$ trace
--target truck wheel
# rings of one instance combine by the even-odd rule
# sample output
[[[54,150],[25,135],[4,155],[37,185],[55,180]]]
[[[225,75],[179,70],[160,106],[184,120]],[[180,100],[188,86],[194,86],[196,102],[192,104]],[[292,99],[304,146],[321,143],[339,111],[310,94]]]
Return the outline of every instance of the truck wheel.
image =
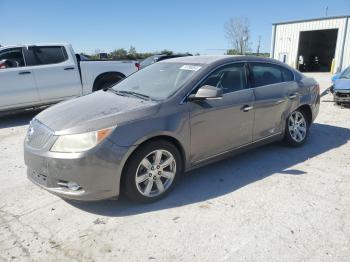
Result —
[[[96,79],[93,88],[93,92],[103,89],[109,88],[110,87],[114,85],[126,77],[122,75],[117,73],[108,73],[100,76]]]

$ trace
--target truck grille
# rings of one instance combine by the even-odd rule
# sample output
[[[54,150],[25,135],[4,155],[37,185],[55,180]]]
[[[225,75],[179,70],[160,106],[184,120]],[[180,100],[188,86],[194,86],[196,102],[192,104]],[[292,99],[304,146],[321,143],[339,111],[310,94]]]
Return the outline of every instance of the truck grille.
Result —
[[[26,139],[27,144],[31,147],[36,149],[40,149],[43,148],[52,137],[53,135],[53,131],[44,125],[40,122],[38,120],[34,119],[30,124],[27,134]]]

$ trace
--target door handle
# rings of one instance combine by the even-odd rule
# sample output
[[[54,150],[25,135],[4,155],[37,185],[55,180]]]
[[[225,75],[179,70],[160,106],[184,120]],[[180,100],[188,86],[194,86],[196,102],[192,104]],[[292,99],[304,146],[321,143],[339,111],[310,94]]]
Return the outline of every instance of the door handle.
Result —
[[[253,109],[255,107],[248,105],[246,105],[242,107],[241,110],[241,111],[246,112],[247,112]]]
[[[18,73],[20,75],[32,74],[31,73],[30,71],[23,71]]]
[[[296,98],[297,95],[295,94],[290,94],[289,97],[289,99],[293,99]]]
[[[74,70],[76,68],[72,67],[68,67],[63,69],[67,71],[68,70]]]

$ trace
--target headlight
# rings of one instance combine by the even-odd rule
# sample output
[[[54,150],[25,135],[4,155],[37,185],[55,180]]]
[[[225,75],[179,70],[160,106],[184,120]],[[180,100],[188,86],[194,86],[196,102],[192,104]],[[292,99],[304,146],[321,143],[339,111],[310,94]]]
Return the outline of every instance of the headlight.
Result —
[[[59,136],[54,144],[51,149],[52,153],[53,152],[77,153],[86,151],[96,146],[102,141],[113,131],[115,127],[104,129],[96,131],[85,133],[80,134],[68,135]]]

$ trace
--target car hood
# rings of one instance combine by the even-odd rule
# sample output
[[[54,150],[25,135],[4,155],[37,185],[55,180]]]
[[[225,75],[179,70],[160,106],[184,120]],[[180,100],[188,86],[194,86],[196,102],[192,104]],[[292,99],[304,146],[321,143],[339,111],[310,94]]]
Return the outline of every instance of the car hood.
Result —
[[[337,79],[334,84],[334,90],[350,90],[350,79]]]
[[[53,106],[45,110],[36,116],[36,119],[54,131],[57,135],[67,134],[71,134],[87,132],[109,127],[140,119],[154,115],[158,110],[159,106],[159,102],[143,100],[139,98],[128,96],[121,96],[109,91],[99,91],[92,94],[63,102]]]

